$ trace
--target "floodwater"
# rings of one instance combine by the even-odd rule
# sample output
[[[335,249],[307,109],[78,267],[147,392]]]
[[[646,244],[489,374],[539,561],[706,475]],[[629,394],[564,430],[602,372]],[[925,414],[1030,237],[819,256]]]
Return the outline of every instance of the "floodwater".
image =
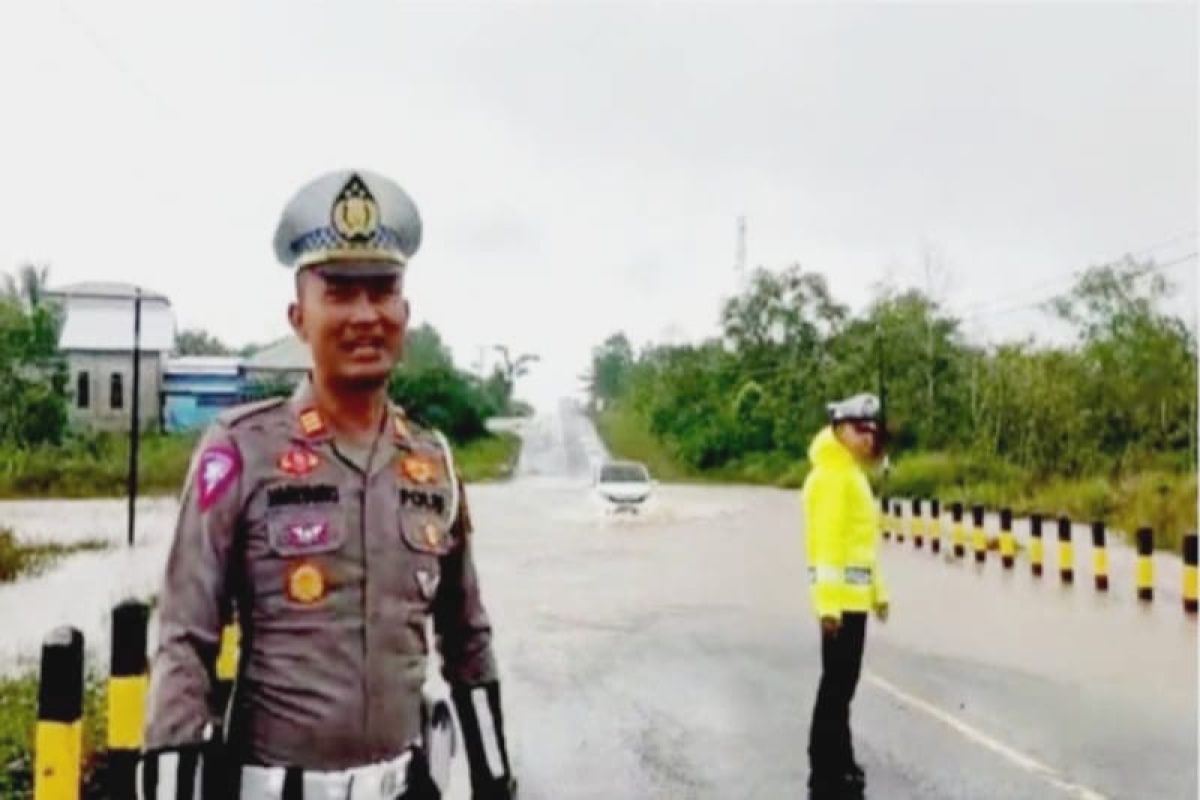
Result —
[[[526,440],[516,477],[507,483],[469,486],[483,592],[495,627],[511,750],[524,798],[786,798],[802,796],[807,770],[805,747],[821,658],[806,583],[798,494],[765,488],[662,485],[641,515],[610,517],[595,500],[589,481],[605,450],[585,417],[566,404],[556,412],[514,424]],[[993,552],[983,567],[892,542],[884,546],[883,566],[892,590],[893,619],[870,627],[864,677],[854,708],[856,743],[871,798],[1180,798],[1196,796],[1197,629],[1167,590],[1150,606],[1135,601],[1132,584],[1115,574],[1111,593],[1100,596],[1090,584],[1090,554],[1078,536],[1076,584],[1065,588],[1057,580],[1052,537],[1047,538],[1047,576],[1036,581],[1025,563],[1006,573]],[[173,524],[173,499],[148,501],[137,548],[73,557],[45,576],[0,589],[5,660],[30,653],[49,626],[70,621],[101,642],[108,604],[125,593],[154,591]],[[0,503],[0,521],[29,536],[124,536],[124,505],[117,501],[49,502]],[[452,797],[467,797],[461,758]],[[1159,575],[1175,581],[1169,559]]]

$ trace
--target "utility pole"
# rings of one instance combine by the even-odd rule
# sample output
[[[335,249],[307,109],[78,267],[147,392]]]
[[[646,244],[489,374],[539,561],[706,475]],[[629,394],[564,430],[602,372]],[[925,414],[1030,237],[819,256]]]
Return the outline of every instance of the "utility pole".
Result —
[[[134,311],[131,422],[128,477],[127,484],[128,506],[128,545],[132,547],[134,543],[138,468],[138,456],[140,440],[139,396],[140,392],[140,335],[142,298],[140,288],[135,288]]]

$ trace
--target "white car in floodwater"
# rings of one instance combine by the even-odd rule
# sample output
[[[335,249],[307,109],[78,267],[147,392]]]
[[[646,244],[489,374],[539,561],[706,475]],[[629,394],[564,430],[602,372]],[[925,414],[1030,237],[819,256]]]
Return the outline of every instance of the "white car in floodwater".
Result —
[[[595,495],[606,511],[614,513],[638,513],[644,506],[656,484],[643,464],[632,461],[607,461],[600,466],[596,472],[594,480]]]

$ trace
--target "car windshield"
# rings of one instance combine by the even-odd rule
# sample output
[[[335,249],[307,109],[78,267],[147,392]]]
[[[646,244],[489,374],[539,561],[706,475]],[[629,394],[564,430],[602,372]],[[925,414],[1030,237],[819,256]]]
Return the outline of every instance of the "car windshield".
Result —
[[[601,471],[600,480],[608,483],[647,482],[649,477],[645,468],[640,465],[610,464],[604,466]]]

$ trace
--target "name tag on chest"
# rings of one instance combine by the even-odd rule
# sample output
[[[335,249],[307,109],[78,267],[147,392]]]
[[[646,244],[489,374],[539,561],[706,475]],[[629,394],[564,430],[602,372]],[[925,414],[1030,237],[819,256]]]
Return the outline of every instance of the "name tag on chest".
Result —
[[[447,499],[443,494],[433,491],[409,488],[400,488],[399,495],[401,508],[415,509],[431,511],[436,514],[440,515],[444,513],[446,509]]]

